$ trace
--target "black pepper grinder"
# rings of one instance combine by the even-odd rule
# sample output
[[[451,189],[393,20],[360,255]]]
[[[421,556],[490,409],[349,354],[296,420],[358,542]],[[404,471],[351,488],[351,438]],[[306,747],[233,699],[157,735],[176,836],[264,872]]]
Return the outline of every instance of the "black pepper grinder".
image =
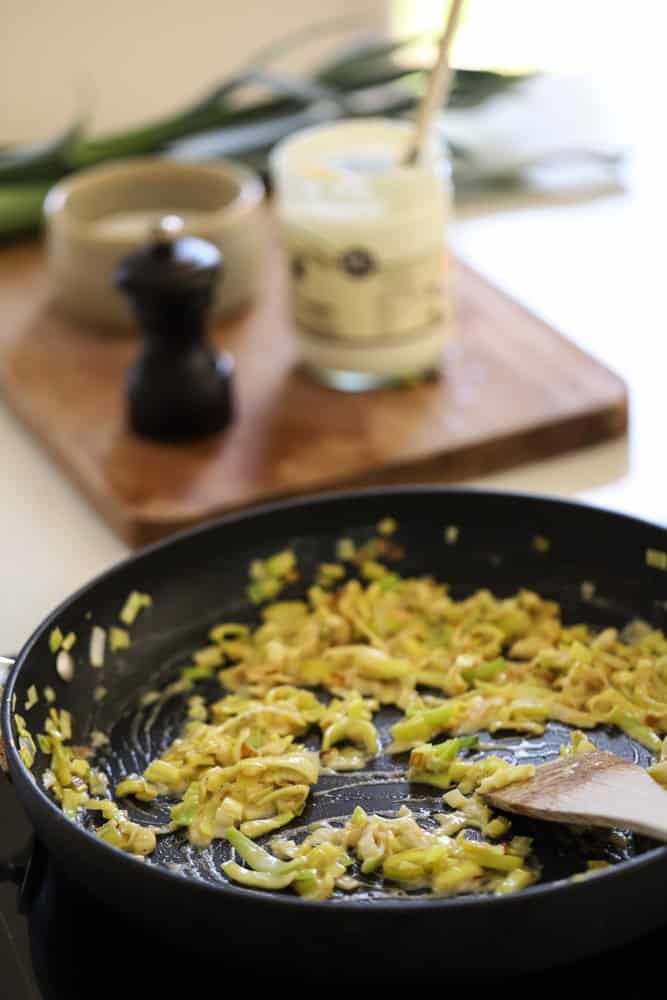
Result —
[[[130,426],[137,434],[164,441],[193,439],[221,431],[232,421],[234,408],[232,388],[233,360],[229,354],[214,352],[206,334],[207,319],[215,282],[222,270],[222,256],[214,245],[202,239],[182,235],[183,223],[178,216],[165,216],[158,224],[149,243],[123,259],[114,273],[114,285],[128,296],[143,333],[143,342],[138,358],[128,373],[126,386]]]

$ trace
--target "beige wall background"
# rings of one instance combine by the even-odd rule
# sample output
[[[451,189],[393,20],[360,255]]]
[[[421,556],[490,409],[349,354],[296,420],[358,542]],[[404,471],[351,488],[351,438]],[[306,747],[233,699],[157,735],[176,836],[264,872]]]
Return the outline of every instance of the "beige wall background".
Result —
[[[0,0],[0,144],[51,135],[69,121],[82,102],[91,108],[93,130],[100,131],[139,122],[177,109],[227,74],[242,67],[251,54],[282,35],[326,21],[348,19],[357,22],[348,31],[388,27],[405,35],[440,30],[449,0]],[[545,69],[559,72],[622,71],[626,91],[651,63],[646,50],[662,39],[660,12],[663,5],[656,0],[497,0],[468,0],[453,52],[456,64],[511,69]],[[281,67],[297,70],[322,54],[327,45],[310,43]]]
[[[83,99],[92,109],[92,122],[95,132],[121,126],[172,111],[211,86],[217,79],[243,66],[250,54],[283,34],[335,17],[357,17],[361,25],[381,27],[386,21],[390,0],[170,0],[0,0],[0,143],[42,137],[57,131],[73,114]],[[318,56],[318,45],[309,45],[300,61],[294,57],[289,66],[296,68],[308,58]]]

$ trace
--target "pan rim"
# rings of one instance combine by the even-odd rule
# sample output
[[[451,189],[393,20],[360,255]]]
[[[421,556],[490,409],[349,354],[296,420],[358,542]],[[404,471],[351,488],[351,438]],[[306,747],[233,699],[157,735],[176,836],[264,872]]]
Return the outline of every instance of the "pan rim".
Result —
[[[11,778],[26,795],[36,795],[40,806],[67,836],[82,836],[89,849],[97,853],[102,867],[105,859],[115,858],[116,863],[141,865],[141,871],[151,878],[180,884],[184,877],[177,872],[152,864],[108,844],[80,825],[67,819],[60,808],[39,785],[20,759],[13,737],[10,709],[16,681],[24,664],[38,641],[68,607],[108,579],[145,557],[217,528],[301,507],[305,508],[334,502],[343,504],[354,500],[429,494],[486,497],[511,502],[539,501],[547,506],[590,512],[631,523],[641,529],[665,533],[665,526],[624,512],[579,501],[526,491],[510,491],[472,486],[415,484],[320,492],[260,503],[187,528],[128,555],[92,578],[67,597],[42,620],[20,650],[5,686],[0,711],[0,726],[4,740]],[[367,900],[353,897],[333,900],[310,900],[291,895],[253,890],[222,881],[218,884],[191,878],[187,878],[188,888],[207,894],[213,893],[249,902],[253,901],[276,907],[295,906],[317,911],[324,909],[348,912],[375,910],[394,911],[448,908],[453,910],[482,904],[500,907],[520,905],[521,901],[538,900],[553,893],[585,889],[590,879],[624,877],[630,872],[662,860],[667,862],[667,845],[652,848],[641,855],[620,862],[578,882],[568,878],[531,886],[501,897],[481,893],[464,896]]]

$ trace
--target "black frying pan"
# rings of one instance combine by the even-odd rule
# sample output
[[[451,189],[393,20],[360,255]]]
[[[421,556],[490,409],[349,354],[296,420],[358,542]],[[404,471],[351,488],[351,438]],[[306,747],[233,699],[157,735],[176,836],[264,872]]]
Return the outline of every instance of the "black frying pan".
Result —
[[[245,889],[227,883],[219,871],[229,847],[219,841],[205,851],[194,851],[176,835],[163,838],[150,861],[139,860],[105,844],[84,827],[69,822],[40,786],[46,760],[39,754],[31,777],[18,758],[11,703],[21,712],[30,685],[56,687],[59,705],[73,712],[76,742],[85,743],[93,728],[111,732],[111,744],[101,762],[113,780],[126,770],[138,770],[176,735],[183,717],[183,703],[174,697],[149,719],[136,710],[139,694],[176,675],[192,650],[203,644],[210,624],[223,620],[255,620],[257,612],[243,600],[249,562],[288,546],[295,550],[306,580],[318,562],[332,558],[336,538],[349,535],[359,542],[371,536],[376,522],[389,514],[399,521],[398,541],[406,548],[401,573],[431,573],[450,583],[457,597],[483,585],[503,595],[528,586],[561,603],[565,620],[620,626],[638,616],[663,629],[667,623],[667,574],[645,565],[646,548],[667,550],[666,530],[634,519],[567,502],[456,489],[414,488],[330,495],[275,504],[228,517],[144,551],[84,587],[49,616],[23,648],[5,688],[1,723],[11,778],[36,830],[58,863],[101,899],[141,924],[178,938],[181,944],[249,960],[274,973],[368,974],[455,975],[518,973],[590,955],[643,934],[666,920],[667,849],[635,837],[624,851],[610,848],[600,835],[575,836],[563,828],[515,819],[514,830],[533,834],[544,869],[541,883],[508,897],[418,898],[383,897],[371,883],[364,894],[321,902]],[[404,801],[419,810],[439,805],[432,791],[379,772],[396,771],[396,757],[375,762],[373,775],[325,777],[298,823],[348,814],[358,802],[368,810],[394,810]],[[135,623],[131,649],[108,657],[101,676],[87,664],[87,637],[91,623],[112,626],[130,589],[151,592],[154,606]],[[71,685],[58,681],[47,636],[55,625],[83,636],[74,649],[77,671]],[[647,751],[615,732],[599,730],[596,742],[644,764]],[[551,755],[568,736],[565,726],[552,726],[528,751],[536,761]],[[570,877],[605,850],[614,866],[592,878],[573,882]],[[46,707],[42,701],[26,715],[32,732],[41,731]],[[452,523],[460,528],[457,545],[445,545],[442,529]],[[538,533],[551,542],[548,553],[537,552],[531,542]],[[106,699],[97,705],[91,696],[98,683],[109,689]],[[597,585],[593,599],[581,598],[582,580]],[[397,716],[387,709],[379,719],[385,730]],[[505,741],[509,757],[521,741],[509,735]],[[134,810],[154,822],[159,813]]]

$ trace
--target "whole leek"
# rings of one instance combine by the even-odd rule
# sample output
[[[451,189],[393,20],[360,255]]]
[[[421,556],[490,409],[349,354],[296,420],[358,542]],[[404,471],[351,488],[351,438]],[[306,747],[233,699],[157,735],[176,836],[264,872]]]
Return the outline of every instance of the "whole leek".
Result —
[[[305,27],[254,56],[245,70],[213,86],[202,98],[156,121],[108,135],[89,137],[79,119],[61,134],[41,144],[0,151],[0,239],[14,239],[41,227],[43,198],[51,184],[64,175],[89,166],[129,156],[159,153],[189,159],[207,159],[221,155],[239,159],[265,173],[267,154],[278,139],[305,125],[346,115],[399,115],[413,108],[419,99],[424,73],[430,68],[424,60],[415,62],[409,51],[414,38],[355,41],[304,78],[286,77],[267,72],[270,61],[298,47],[310,37],[323,37],[351,27],[339,17],[332,22]],[[449,100],[453,106],[473,106],[511,87],[523,77],[471,70],[456,70]],[[253,101],[244,100],[244,90],[261,86],[266,93]]]
[[[11,240],[38,227],[41,221],[42,208],[45,196],[51,186],[51,181],[38,180],[0,185],[0,240]]]

